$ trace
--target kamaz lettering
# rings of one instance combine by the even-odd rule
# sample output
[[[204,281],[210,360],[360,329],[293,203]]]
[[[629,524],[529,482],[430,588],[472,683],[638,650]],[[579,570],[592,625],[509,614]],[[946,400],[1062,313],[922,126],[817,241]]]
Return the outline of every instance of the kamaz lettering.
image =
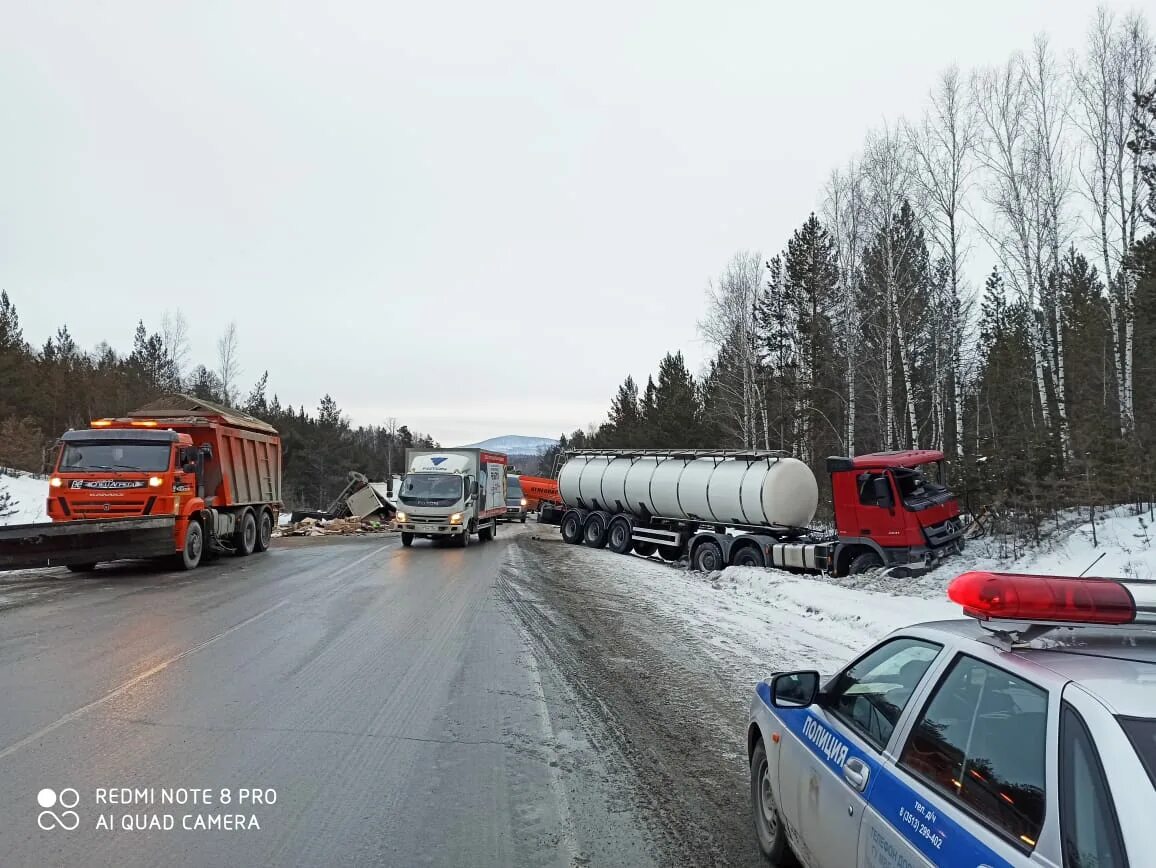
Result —
[[[825,755],[829,761],[833,762],[837,767],[842,768],[848,756],[849,747],[826,728],[820,724],[812,717],[808,716],[803,726],[803,734],[814,746],[817,750]]]

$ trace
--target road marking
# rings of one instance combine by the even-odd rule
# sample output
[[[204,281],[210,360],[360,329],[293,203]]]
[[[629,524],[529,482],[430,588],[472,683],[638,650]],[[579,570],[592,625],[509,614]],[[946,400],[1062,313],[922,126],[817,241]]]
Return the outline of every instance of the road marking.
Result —
[[[167,659],[123,683],[103,696],[67,714],[50,724],[1,750],[0,761],[7,757],[100,706],[105,704],[177,662],[202,650],[288,604],[289,600],[283,600],[270,607],[238,623],[203,642]],[[332,573],[331,577],[337,576],[389,548],[388,544],[378,548]]]

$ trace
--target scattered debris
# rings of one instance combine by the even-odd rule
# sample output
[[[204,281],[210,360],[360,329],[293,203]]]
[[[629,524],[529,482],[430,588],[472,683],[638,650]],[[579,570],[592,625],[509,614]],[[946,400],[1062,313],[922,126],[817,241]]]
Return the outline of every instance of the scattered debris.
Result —
[[[391,532],[395,529],[392,522],[384,521],[376,517],[358,518],[319,519],[312,517],[307,517],[299,521],[274,531],[274,536],[281,537],[335,535],[350,535]]]

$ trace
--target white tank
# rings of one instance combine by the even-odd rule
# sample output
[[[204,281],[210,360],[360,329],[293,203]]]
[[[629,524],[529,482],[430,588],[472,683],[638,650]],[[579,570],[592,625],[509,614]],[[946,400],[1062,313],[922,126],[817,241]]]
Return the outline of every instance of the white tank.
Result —
[[[609,512],[697,521],[729,525],[804,527],[810,523],[817,509],[818,489],[814,475],[805,463],[786,456],[742,457],[721,454],[694,458],[642,452],[619,456],[595,453],[572,455],[563,466],[558,476],[559,492],[566,505]]]

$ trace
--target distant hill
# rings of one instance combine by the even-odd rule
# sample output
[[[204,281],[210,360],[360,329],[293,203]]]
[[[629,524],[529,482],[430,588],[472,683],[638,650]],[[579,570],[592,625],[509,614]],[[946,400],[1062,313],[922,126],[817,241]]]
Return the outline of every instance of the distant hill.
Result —
[[[505,435],[469,445],[465,448],[483,448],[511,455],[536,455],[545,449],[556,444],[556,440],[546,438],[517,435]]]

